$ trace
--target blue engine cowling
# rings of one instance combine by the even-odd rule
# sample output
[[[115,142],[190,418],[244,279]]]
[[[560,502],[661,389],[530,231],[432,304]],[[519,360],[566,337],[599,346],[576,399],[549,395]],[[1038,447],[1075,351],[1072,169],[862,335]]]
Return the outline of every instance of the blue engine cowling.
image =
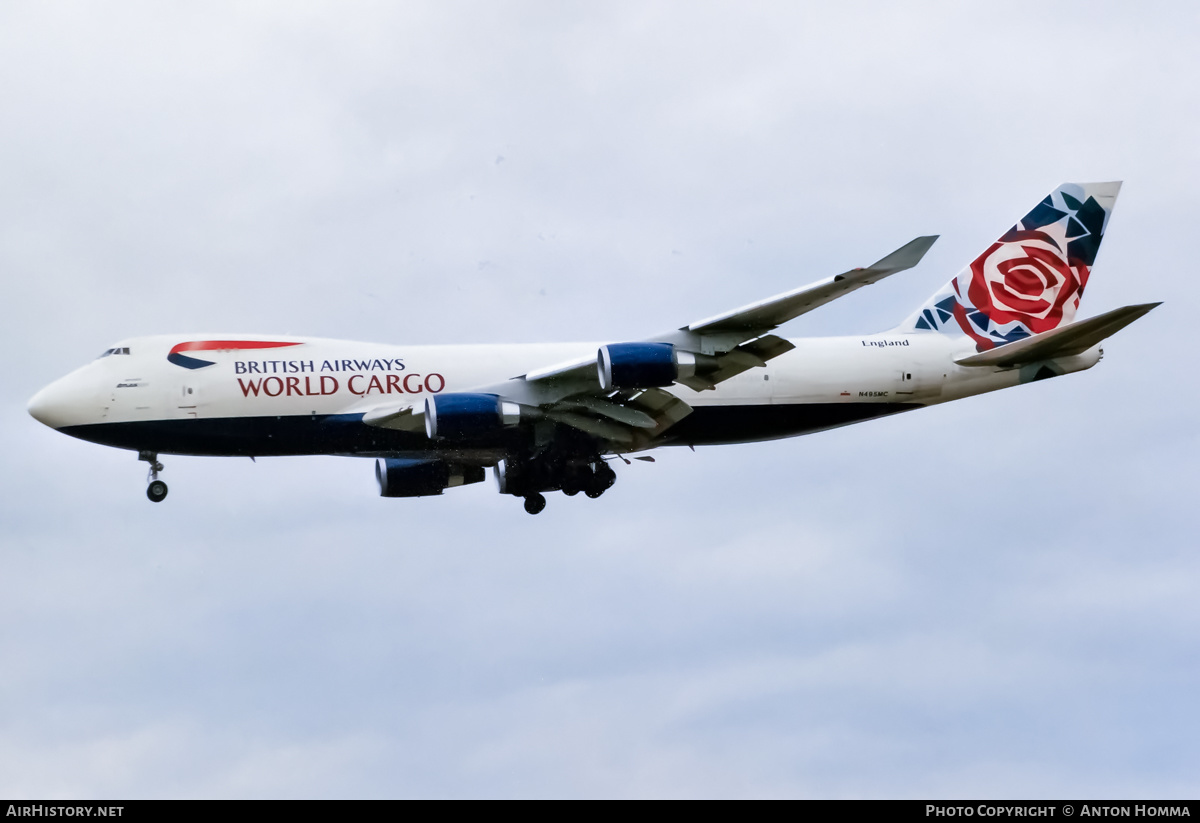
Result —
[[[679,351],[670,343],[625,343],[602,346],[598,351],[597,362],[599,380],[603,390],[664,387],[672,385],[678,378],[694,374],[696,362],[695,356],[689,352]]]
[[[389,458],[376,460],[375,473],[382,497],[415,497],[441,494],[445,488],[480,482],[486,477],[484,467],[453,465],[440,460],[398,459]]]
[[[504,401],[494,394],[452,393],[427,397],[425,404],[425,419],[427,436],[431,438],[461,439],[486,434],[502,427],[514,425],[522,419],[520,405]]]

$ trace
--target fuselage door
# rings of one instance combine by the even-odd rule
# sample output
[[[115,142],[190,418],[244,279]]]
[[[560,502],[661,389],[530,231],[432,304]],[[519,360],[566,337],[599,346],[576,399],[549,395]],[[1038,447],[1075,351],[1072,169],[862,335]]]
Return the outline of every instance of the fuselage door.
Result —
[[[197,382],[188,380],[184,382],[179,388],[177,396],[177,407],[181,417],[198,417],[199,393],[199,386]]]
[[[906,364],[904,368],[897,373],[896,393],[902,400],[934,398],[941,395],[944,375],[940,369],[934,364],[926,364],[918,361]]]

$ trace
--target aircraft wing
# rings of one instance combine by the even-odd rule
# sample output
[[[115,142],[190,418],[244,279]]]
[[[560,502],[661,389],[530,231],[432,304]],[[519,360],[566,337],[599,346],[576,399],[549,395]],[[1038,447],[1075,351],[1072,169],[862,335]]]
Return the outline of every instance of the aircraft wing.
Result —
[[[934,235],[917,238],[866,268],[856,268],[803,287],[712,317],[692,323],[677,330],[658,336],[654,340],[692,347],[706,355],[729,350],[744,340],[756,338],[786,322],[858,289],[896,273],[916,266],[938,238]]]
[[[793,344],[770,332],[787,321],[888,276],[916,266],[938,237],[919,237],[866,268],[858,268],[779,295],[625,346],[668,349],[692,364],[680,369],[674,381],[698,391],[706,390],[751,368],[762,367],[770,360],[794,348]],[[471,389],[469,393],[492,395],[521,407],[521,419],[544,420],[576,429],[630,451],[646,445],[692,411],[690,406],[658,385],[645,388],[604,388],[597,356],[591,356],[528,371],[505,382]],[[362,419],[369,425],[416,431],[424,426],[424,408],[410,405],[390,405],[369,410]]]
[[[793,348],[786,340],[767,333],[790,320],[892,274],[915,267],[939,237],[933,235],[917,238],[868,267],[854,269],[788,292],[649,338],[646,342],[670,343],[683,350],[707,356],[718,356],[722,368],[713,370],[708,380],[679,381],[697,390],[708,389],[750,368],[764,366],[766,361]],[[531,371],[517,379],[532,383],[575,385],[593,382],[598,387],[596,357],[587,357]]]

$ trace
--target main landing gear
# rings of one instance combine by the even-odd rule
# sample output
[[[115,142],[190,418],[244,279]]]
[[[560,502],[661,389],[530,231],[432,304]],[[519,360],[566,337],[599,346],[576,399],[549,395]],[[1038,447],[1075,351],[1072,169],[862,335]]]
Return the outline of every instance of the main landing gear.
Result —
[[[156,503],[163,501],[168,493],[168,487],[166,483],[158,479],[158,473],[164,469],[163,465],[158,461],[156,452],[139,452],[139,460],[148,462],[150,466],[148,477],[149,482],[146,493],[149,500]]]
[[[538,459],[522,461],[506,459],[500,462],[495,470],[500,492],[523,498],[525,511],[533,516],[544,510],[547,503],[544,492],[560,490],[570,497],[582,492],[589,498],[597,498],[615,483],[616,473],[598,456],[589,460],[550,461]]]

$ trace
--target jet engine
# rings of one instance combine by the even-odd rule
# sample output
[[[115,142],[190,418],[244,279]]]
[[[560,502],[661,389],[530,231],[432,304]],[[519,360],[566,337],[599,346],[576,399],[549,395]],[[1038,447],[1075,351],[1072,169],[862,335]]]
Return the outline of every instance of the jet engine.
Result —
[[[697,355],[676,349],[672,343],[613,343],[603,346],[598,350],[597,363],[599,380],[603,390],[663,387],[671,385],[679,379],[695,375],[697,366]]]
[[[425,417],[426,431],[429,438],[462,439],[484,434],[503,427],[516,425],[521,419],[521,408],[518,404],[502,400],[495,394],[451,393],[427,397],[425,404]]]
[[[375,473],[382,497],[415,497],[441,494],[445,488],[484,481],[485,469],[479,466],[467,466],[450,464],[440,460],[400,459],[376,459]]]

